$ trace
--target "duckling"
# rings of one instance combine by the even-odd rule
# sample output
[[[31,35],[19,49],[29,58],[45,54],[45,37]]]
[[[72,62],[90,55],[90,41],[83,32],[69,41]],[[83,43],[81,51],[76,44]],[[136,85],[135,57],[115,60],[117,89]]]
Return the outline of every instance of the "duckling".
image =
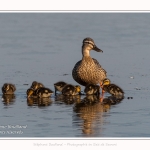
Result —
[[[62,94],[65,95],[74,95],[81,94],[81,87],[78,85],[75,86],[70,84],[67,84],[62,90]]]
[[[85,87],[84,91],[86,94],[87,95],[96,95],[94,94],[99,95],[100,93],[100,86],[99,85],[89,84]]]
[[[28,88],[30,89],[27,89],[26,93],[28,98],[31,97],[37,98],[37,96],[34,89],[32,88]]]
[[[45,87],[44,86],[42,83],[35,81],[33,81],[31,87],[29,87],[35,90],[41,87]]]
[[[2,93],[5,94],[14,94],[14,93],[16,90],[16,88],[14,84],[9,83],[5,83],[2,87]]]
[[[60,82],[54,83],[55,93],[56,96],[57,91],[62,92],[62,88],[63,89],[66,84],[67,86],[67,83],[62,81],[58,81]]]
[[[115,84],[112,84],[110,80],[111,79],[105,78],[103,81],[103,90],[109,93],[114,96],[118,96],[116,97],[120,96],[123,97],[124,96],[124,92],[120,87]]]
[[[35,90],[35,95],[36,95],[40,98],[46,98],[50,97],[53,93],[54,92],[50,89],[45,87],[40,87],[42,88],[37,88],[39,89]]]

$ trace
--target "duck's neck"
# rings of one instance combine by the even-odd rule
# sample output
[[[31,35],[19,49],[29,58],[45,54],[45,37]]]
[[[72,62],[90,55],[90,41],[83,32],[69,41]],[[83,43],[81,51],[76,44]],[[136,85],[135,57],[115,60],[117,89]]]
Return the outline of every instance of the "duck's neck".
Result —
[[[82,47],[82,56],[85,57],[90,57],[90,48],[84,45]]]

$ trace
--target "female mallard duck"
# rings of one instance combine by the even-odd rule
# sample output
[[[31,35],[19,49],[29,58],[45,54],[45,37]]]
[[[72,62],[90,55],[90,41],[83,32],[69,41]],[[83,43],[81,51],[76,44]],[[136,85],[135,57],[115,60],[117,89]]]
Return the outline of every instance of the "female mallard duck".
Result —
[[[50,97],[53,93],[53,91],[48,88],[44,87],[41,87],[35,90],[33,88],[29,88],[26,93],[27,93],[27,97],[28,97],[39,98],[37,97],[41,98],[45,98]]]
[[[124,91],[118,86],[116,84],[112,84],[110,80],[107,78],[103,80],[103,90],[109,93],[114,96],[123,96],[124,95]]]
[[[67,84],[62,90],[62,94],[65,95],[74,95],[81,94],[81,87],[78,85],[75,86],[70,84]]]
[[[2,87],[2,93],[5,94],[14,94],[14,93],[16,89],[15,85],[10,83],[5,83]]]
[[[94,50],[98,52],[104,52],[96,46],[93,39],[89,38],[85,38],[83,41],[82,50],[82,60],[78,61],[75,65],[72,71],[72,75],[75,81],[84,86],[88,85],[89,84],[100,84],[100,86],[102,86],[102,82],[105,77],[106,79],[106,71],[104,70],[96,59],[90,57],[90,50]]]
[[[99,95],[100,93],[100,86],[99,85],[89,84],[85,87],[84,91],[86,94],[87,95]]]
[[[36,81],[33,81],[31,87],[29,87],[35,90],[39,88],[43,87],[45,86],[41,83]]]
[[[62,92],[62,88],[63,89],[66,84],[67,86],[67,83],[62,81],[58,81],[60,82],[54,83],[55,93],[56,96],[57,91]]]

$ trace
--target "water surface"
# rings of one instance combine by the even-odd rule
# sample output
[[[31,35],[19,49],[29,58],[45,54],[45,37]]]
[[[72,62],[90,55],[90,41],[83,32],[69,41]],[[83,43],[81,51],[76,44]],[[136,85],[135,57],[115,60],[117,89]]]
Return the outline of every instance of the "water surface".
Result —
[[[14,97],[10,97],[6,99],[2,98],[0,106],[0,137],[150,137],[150,122],[149,118],[150,112],[150,91],[149,81],[150,75],[149,61],[150,51],[149,52],[150,44],[150,17],[149,13],[73,13],[0,13],[0,68],[1,68],[0,83],[1,87],[5,82],[10,82],[15,84],[17,89]],[[54,90],[53,84],[58,81],[62,80],[72,84],[76,84],[71,75],[74,64],[82,58],[81,51],[82,41],[85,37],[89,37],[93,38],[97,46],[103,50],[103,53],[91,52],[92,57],[96,58],[107,72],[108,76],[113,83],[117,84],[125,90],[125,98],[119,103],[115,105],[101,105],[100,103],[88,104],[88,102],[83,103],[85,96],[78,97],[74,99],[70,98],[69,100],[53,96],[48,100],[39,101],[27,100],[26,95],[26,91],[34,80],[41,82],[46,86]],[[106,99],[110,94],[105,94]],[[82,91],[85,89],[82,85]]]

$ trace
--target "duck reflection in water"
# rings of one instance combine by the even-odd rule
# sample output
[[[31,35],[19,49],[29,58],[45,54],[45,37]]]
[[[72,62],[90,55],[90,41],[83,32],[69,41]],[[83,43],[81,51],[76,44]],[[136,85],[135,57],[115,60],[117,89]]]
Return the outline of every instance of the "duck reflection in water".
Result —
[[[80,102],[76,103],[75,104],[73,109],[74,111],[73,119],[75,124],[78,124],[81,128],[83,133],[87,135],[93,135],[93,136],[98,132],[102,130],[102,126],[104,123],[104,116],[103,112],[108,112],[110,108],[110,104],[104,104],[99,101],[99,96],[95,95],[87,95],[87,96],[83,98]]]
[[[81,95],[68,95],[58,94],[57,96],[56,94],[55,101],[56,102],[60,104],[64,104],[71,105],[75,103],[76,103],[81,100]]]
[[[38,98],[32,97],[28,97],[27,100],[27,105],[30,106],[37,106],[42,107],[49,106],[53,103],[52,102],[51,98],[47,97],[49,98]]]
[[[15,94],[3,94],[2,97],[3,102],[2,100],[3,104],[4,102],[4,105],[9,105],[14,103],[16,97]]]
[[[99,102],[100,96],[96,95],[87,95],[87,96],[83,98],[80,102],[76,103],[75,104],[73,109],[74,113],[73,118],[74,121],[72,122],[76,125],[79,125],[82,130],[83,134],[91,136],[96,136],[97,133],[98,135],[102,132],[103,128],[103,124],[104,124],[108,123],[105,121],[106,117],[108,117],[109,109],[110,111],[111,105],[119,104],[117,103],[121,102],[121,98],[120,100],[115,98],[116,97],[107,97],[103,99],[103,102]]]

